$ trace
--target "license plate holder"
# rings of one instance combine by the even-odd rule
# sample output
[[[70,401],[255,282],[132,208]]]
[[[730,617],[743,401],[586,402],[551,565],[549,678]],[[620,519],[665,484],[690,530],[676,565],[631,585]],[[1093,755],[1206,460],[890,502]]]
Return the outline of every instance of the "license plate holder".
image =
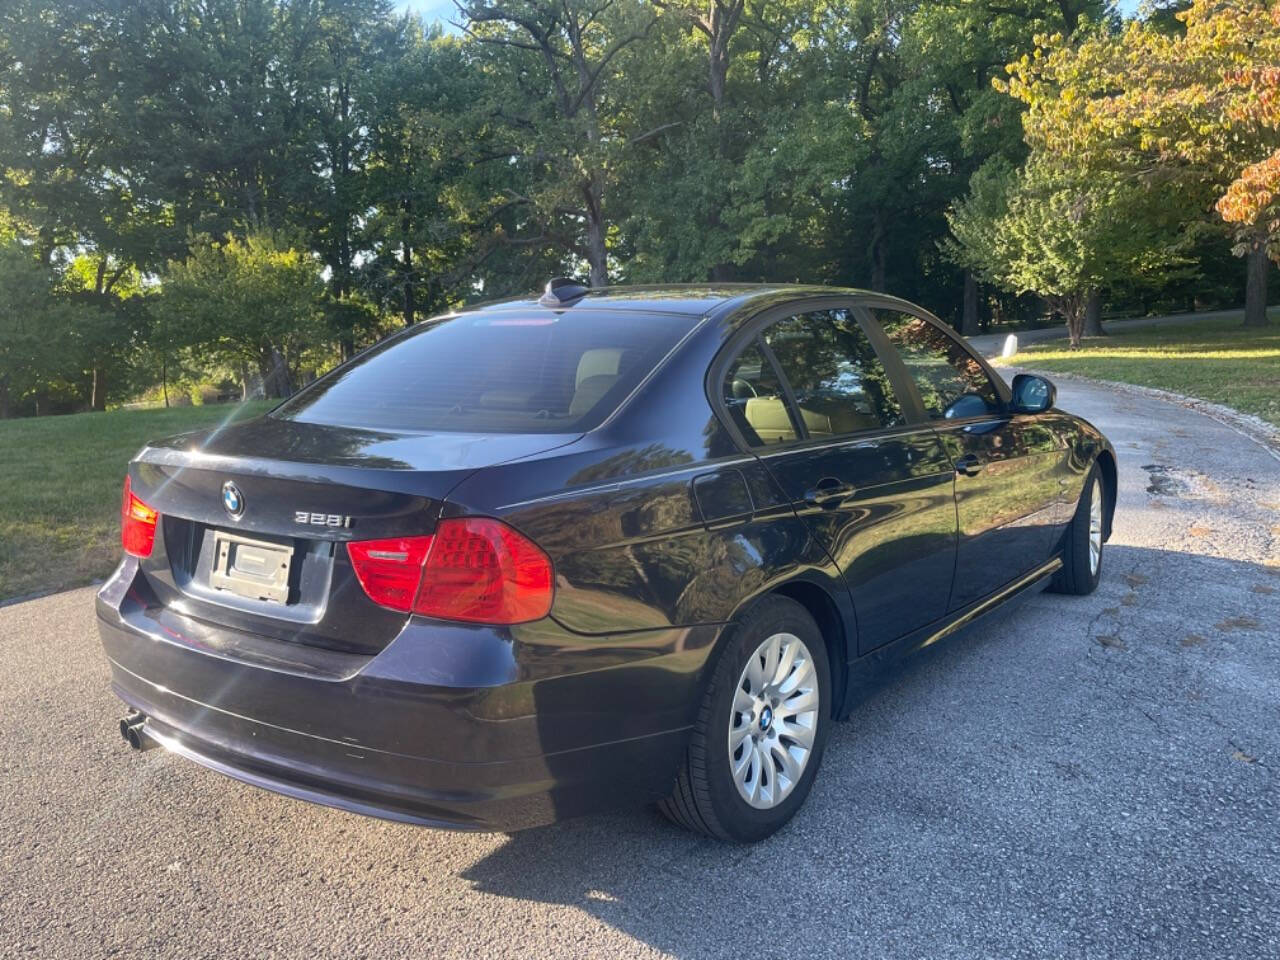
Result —
[[[256,539],[225,531],[214,531],[214,554],[210,574],[210,587],[250,599],[286,604],[289,596],[289,579],[293,550],[291,546]]]

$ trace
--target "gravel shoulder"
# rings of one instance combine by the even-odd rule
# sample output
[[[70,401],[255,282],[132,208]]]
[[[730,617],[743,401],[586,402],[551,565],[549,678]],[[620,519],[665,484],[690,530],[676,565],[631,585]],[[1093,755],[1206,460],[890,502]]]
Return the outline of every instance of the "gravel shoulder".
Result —
[[[1089,418],[1110,435],[1120,460],[1120,502],[1100,590],[1090,598],[1032,595],[916,659],[836,728],[814,794],[793,825],[757,848],[723,846],[682,833],[648,810],[625,811],[510,836],[452,834],[361,818],[263,793],[158,751],[130,755],[114,729],[119,714],[94,628],[90,589],[0,607],[1,812],[0,953],[31,956],[588,957],[1279,957],[1280,941],[1280,466],[1268,450],[1219,421],[1161,399],[1072,380],[1060,384],[1060,405]]]

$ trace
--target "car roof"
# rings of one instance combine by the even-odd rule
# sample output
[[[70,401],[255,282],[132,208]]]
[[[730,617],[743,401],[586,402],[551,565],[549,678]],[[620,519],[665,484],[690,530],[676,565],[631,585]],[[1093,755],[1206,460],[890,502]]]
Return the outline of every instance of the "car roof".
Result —
[[[548,306],[537,294],[478,304],[464,308],[457,313],[525,311],[568,311],[580,306],[594,310],[601,310],[686,315],[695,320],[712,313],[735,319],[753,314],[762,308],[791,301],[825,297],[872,296],[883,299],[897,299],[863,289],[794,284],[717,283],[713,284],[687,284],[612,286],[589,289],[580,297],[562,304]]]

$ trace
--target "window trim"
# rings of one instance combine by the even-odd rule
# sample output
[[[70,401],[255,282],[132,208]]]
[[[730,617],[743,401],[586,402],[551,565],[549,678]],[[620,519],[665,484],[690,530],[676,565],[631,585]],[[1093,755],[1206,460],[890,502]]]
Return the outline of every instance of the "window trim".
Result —
[[[796,439],[789,442],[796,443],[808,438],[808,430],[802,416],[792,387],[775,353],[762,336],[762,328],[751,341],[769,364],[778,380],[782,393],[785,407],[796,434]],[[741,356],[745,349],[738,352],[737,356]]]
[[[761,457],[774,452],[816,448],[873,439],[919,428],[922,422],[927,425],[935,422],[918,415],[917,408],[922,412],[918,395],[895,350],[887,358],[877,335],[887,341],[867,312],[861,309],[862,298],[848,295],[801,298],[767,308],[745,320],[725,342],[712,360],[705,377],[704,388],[714,413],[742,452]],[[835,309],[847,309],[858,324],[882,364],[903,410],[904,423],[868,430],[855,431],[834,437],[810,438],[798,409],[790,383],[770,349],[760,335],[771,324],[793,316]],[[796,440],[754,446],[747,442],[725,407],[722,392],[723,379],[729,367],[748,345],[757,344],[779,380],[790,419],[797,432]]]
[[[713,401],[715,415],[727,425],[736,444],[749,452],[771,446],[782,446],[794,443],[805,435],[805,428],[802,420],[798,417],[791,388],[782,372],[772,351],[757,334],[739,344],[724,365],[714,393],[718,400],[718,405]],[[752,349],[757,351],[763,363],[768,365],[778,382],[785,410],[797,439],[773,444],[762,443],[758,445],[751,444],[735,422],[724,401],[723,392],[724,381],[731,367],[746,352]]]
[[[1008,419],[1010,415],[1011,392],[1009,386],[988,362],[962,337],[941,320],[919,307],[890,297],[866,296],[858,299],[858,306],[864,314],[870,337],[887,368],[893,367],[905,379],[913,407],[921,422],[933,425],[968,425]],[[975,360],[993,384],[1001,407],[999,411],[970,417],[938,420],[929,417],[918,388],[898,350],[871,311],[876,309],[895,311],[912,316],[933,326]]]

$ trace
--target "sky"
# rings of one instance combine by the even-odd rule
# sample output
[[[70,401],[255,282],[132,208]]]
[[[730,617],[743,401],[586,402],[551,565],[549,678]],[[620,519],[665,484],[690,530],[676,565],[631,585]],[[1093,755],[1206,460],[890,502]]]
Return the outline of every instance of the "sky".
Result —
[[[402,4],[403,9],[419,13],[428,21],[435,19],[450,19],[456,11],[456,7],[452,0],[409,0]]]

